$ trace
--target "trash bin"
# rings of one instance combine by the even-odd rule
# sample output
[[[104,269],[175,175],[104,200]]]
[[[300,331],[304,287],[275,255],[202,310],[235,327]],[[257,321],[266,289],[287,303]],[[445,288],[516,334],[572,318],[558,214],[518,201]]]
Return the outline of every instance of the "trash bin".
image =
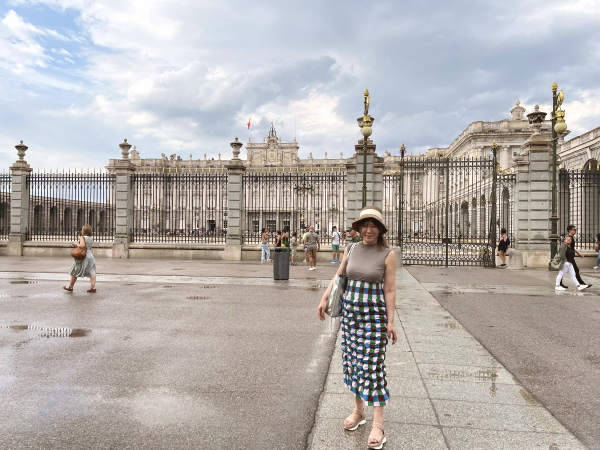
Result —
[[[275,247],[273,255],[273,270],[274,280],[288,280],[289,278],[290,253],[288,247]]]

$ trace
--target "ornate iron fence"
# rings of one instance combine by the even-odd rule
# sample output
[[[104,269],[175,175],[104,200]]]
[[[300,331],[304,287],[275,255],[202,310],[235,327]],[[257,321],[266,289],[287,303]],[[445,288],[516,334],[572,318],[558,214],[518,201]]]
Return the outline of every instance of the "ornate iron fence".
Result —
[[[558,200],[558,234],[565,236],[567,225],[572,224],[577,227],[576,241],[578,249],[594,250],[597,234],[600,233],[600,170],[594,169],[571,170],[561,169],[559,173]]]
[[[512,229],[512,193],[515,176],[503,175],[497,177],[496,191],[500,194],[494,196],[493,160],[486,158],[433,158],[418,157],[406,159],[400,169],[393,173],[384,174],[383,206],[386,223],[391,224],[389,240],[393,243],[402,245],[404,264],[446,265],[493,265],[492,255],[496,244],[493,240],[499,235],[499,229],[503,227]]]
[[[72,174],[32,174],[28,176],[28,186],[30,197],[29,226],[26,239],[34,241],[46,241],[69,240],[75,239],[84,224],[88,224],[92,226],[94,240],[104,242],[113,241],[115,230],[115,176],[111,174],[92,174],[74,173]]]
[[[510,247],[514,247],[515,238],[514,231],[514,204],[516,180],[516,174],[499,174],[497,177],[497,190],[498,194],[497,205],[497,231],[496,236],[499,241],[500,231],[503,227],[507,230],[507,234],[511,242]]]
[[[260,243],[262,227],[268,229],[272,237],[279,230],[289,229],[291,235],[295,230],[300,237],[302,232],[310,226],[314,226],[316,231],[323,237],[322,243],[326,243],[333,226],[337,226],[338,230],[343,231],[345,222],[346,189],[347,177],[343,167],[337,167],[326,172],[295,172],[291,169],[287,172],[247,172],[243,177],[244,209],[242,216],[242,238],[244,243]]]
[[[227,230],[227,173],[215,169],[205,173],[163,173],[133,174],[132,179],[133,203],[133,226],[131,237],[131,242],[163,242],[200,243],[225,243]]]
[[[11,185],[12,179],[10,174],[2,173],[0,176],[0,240],[7,240],[10,232],[10,216],[11,194]]]

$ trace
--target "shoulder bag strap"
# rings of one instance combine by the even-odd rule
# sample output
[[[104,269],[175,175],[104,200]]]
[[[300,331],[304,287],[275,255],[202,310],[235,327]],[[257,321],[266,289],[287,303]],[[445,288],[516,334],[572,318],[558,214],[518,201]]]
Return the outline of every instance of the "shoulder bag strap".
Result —
[[[349,261],[351,254],[354,248],[357,243],[352,243],[348,253],[348,258],[347,256],[346,261],[343,269],[342,272],[343,275],[346,275],[346,271],[347,265]]]

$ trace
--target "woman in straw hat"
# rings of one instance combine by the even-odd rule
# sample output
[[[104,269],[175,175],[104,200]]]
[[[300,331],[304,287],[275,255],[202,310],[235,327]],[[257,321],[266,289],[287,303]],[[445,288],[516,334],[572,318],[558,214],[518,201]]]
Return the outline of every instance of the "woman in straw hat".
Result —
[[[381,449],[386,441],[383,417],[383,408],[389,401],[389,392],[386,378],[385,357],[388,340],[395,344],[397,340],[396,330],[394,325],[395,311],[395,295],[396,257],[384,238],[387,229],[384,223],[381,210],[373,205],[363,208],[358,219],[353,222],[352,228],[360,233],[362,241],[355,244],[349,259],[349,245],[345,250],[338,274],[342,274],[345,266],[348,279],[346,290],[343,297],[342,336],[342,344],[343,380],[346,387],[354,393],[354,410],[346,419],[343,425],[345,430],[352,431],[366,423],[365,404],[374,407],[373,427],[368,440],[368,448]],[[324,321],[326,302],[333,283],[333,279],[323,296],[318,308],[318,317]]]

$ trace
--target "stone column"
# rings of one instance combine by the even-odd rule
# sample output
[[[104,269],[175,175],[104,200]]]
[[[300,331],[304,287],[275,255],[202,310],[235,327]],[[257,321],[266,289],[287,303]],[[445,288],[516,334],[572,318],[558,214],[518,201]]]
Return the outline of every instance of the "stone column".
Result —
[[[365,151],[362,138],[355,146],[355,154],[352,162],[347,165],[347,205],[346,214],[347,222],[350,224],[358,217],[362,208],[362,193],[364,162],[363,156]],[[382,204],[383,164],[383,159],[376,156],[375,151],[376,147],[373,143],[373,141],[368,139],[367,144],[366,184],[367,188],[366,205],[373,205],[381,208]]]
[[[501,151],[499,161],[500,169],[502,170],[506,170],[511,164],[511,158],[512,156],[510,152],[510,147],[507,145],[505,145],[501,147]]]
[[[117,160],[112,160],[115,164],[108,169],[116,175],[116,223],[115,236],[113,246],[113,258],[129,258],[130,231],[133,229],[133,192],[131,188],[131,177],[134,172],[134,167],[129,159],[129,150],[131,146],[125,138],[124,143],[118,144],[121,149],[122,158]]]
[[[228,208],[227,234],[224,255],[224,260],[242,260],[242,215],[244,211],[245,200],[243,188],[243,175],[246,169],[242,161],[239,157],[240,151],[242,144],[237,138],[230,144],[233,150],[233,157],[227,166],[228,172],[227,188]]]
[[[542,267],[547,268],[550,259],[550,221],[552,202],[551,182],[552,174],[552,149],[550,140],[546,135],[534,134],[521,146],[521,155],[515,158],[516,168],[515,211],[514,224],[515,248],[523,253],[523,264],[528,267]]]
[[[16,147],[19,158],[10,168],[12,181],[11,192],[11,207],[10,230],[7,247],[7,254],[11,256],[23,256],[23,246],[29,226],[30,195],[27,183],[27,178],[33,170],[24,159],[25,153],[28,148],[22,141]]]

